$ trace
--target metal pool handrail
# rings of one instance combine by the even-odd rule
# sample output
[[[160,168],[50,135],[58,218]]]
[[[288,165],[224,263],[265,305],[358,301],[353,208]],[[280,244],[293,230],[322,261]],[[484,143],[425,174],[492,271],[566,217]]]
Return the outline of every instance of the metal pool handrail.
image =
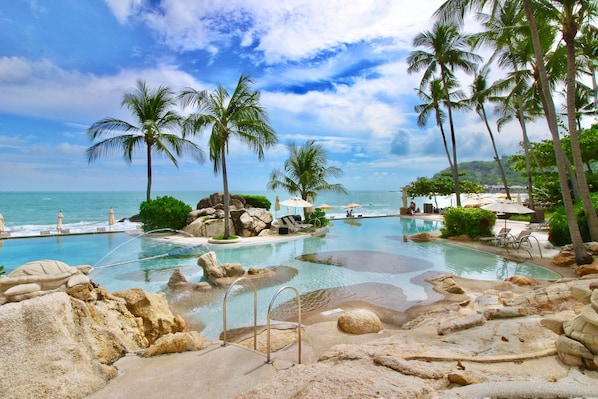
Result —
[[[242,280],[247,280],[251,285],[253,289],[254,299],[254,342],[253,347],[255,351],[257,347],[257,291],[255,286],[251,279],[247,277],[240,277],[233,282],[228,288],[224,297],[223,304],[223,342],[222,346],[227,346],[227,341],[226,334],[227,330],[226,321],[227,317],[226,308],[228,296],[232,289],[236,284]]]
[[[296,296],[298,303],[298,364],[301,364],[301,328],[302,330],[301,321],[301,302],[300,295],[297,289],[293,287],[289,286],[285,286],[280,289],[274,296],[271,301],[268,309],[267,318],[267,358],[266,363],[271,363],[270,356],[271,351],[270,336],[270,319],[272,307],[276,299],[281,292],[287,289],[293,290]]]

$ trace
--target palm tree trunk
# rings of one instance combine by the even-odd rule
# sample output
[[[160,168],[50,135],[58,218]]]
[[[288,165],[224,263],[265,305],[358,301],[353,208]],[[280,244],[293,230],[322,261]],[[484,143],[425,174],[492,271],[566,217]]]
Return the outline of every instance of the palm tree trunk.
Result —
[[[225,148],[223,144],[221,151],[221,162],[223,181],[223,192],[224,196],[223,200],[224,210],[224,232],[223,239],[230,239],[230,228],[229,224],[230,216],[230,208],[229,194],[226,165]]]
[[[547,103],[547,116],[548,123],[554,143],[555,153],[559,175],[559,181],[568,222],[577,265],[592,263],[593,259],[585,247],[578,225],[569,188],[567,182],[567,175],[564,163],[566,157],[562,148],[558,132],[558,127],[554,103],[551,96],[545,96]],[[548,81],[548,77],[544,63],[544,59],[540,42],[539,34],[532,7],[531,0],[523,0],[523,5],[530,28],[533,46],[542,89],[546,93],[550,92]]]
[[[481,115],[489,134],[493,148],[495,156],[499,169],[501,176],[502,181],[504,186],[506,195],[508,200],[511,200],[510,192],[506,178],[506,173],[505,175],[504,169],[497,150],[495,141],[492,130],[488,122],[486,111],[484,106],[482,104],[481,109],[482,115]]]
[[[575,55],[575,35],[577,34],[576,21],[564,26],[564,39],[566,44],[567,56],[567,76],[566,81],[567,91],[566,96],[569,133],[573,160],[576,172],[578,187],[585,212],[588,216],[588,225],[592,241],[598,241],[598,216],[592,202],[583,164],[579,140],[576,125],[576,85],[575,78],[576,74]]]
[[[522,105],[519,99],[519,109],[517,114],[517,118],[522,130],[524,152],[526,165],[527,179],[528,205],[529,208],[533,210],[535,209],[534,205],[533,194],[533,184],[531,170],[530,150],[529,152],[530,145],[525,122],[523,116]]]
[[[448,114],[451,135],[453,162],[452,174],[455,187],[456,203],[456,207],[461,207],[460,191],[459,182],[458,166],[456,146],[456,141],[454,125],[452,115],[452,108],[450,102],[450,97],[446,79],[446,73],[444,72],[444,68],[441,68],[441,72],[443,83],[445,90],[446,102]]]
[[[152,174],[152,162],[151,151],[151,147],[148,143],[147,148],[147,182],[146,197],[146,201],[150,201],[151,199]]]

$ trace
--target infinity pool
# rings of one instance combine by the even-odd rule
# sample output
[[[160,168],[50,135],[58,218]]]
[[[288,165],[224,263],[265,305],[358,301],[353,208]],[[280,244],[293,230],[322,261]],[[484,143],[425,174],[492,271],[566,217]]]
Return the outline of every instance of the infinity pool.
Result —
[[[349,300],[365,300],[377,294],[383,306],[399,311],[428,298],[422,280],[433,273],[445,272],[468,278],[486,280],[502,280],[514,274],[524,275],[540,279],[555,279],[561,277],[556,273],[531,263],[517,263],[495,255],[440,242],[415,243],[403,237],[419,232],[435,231],[441,227],[441,222],[419,219],[392,217],[334,220],[323,237],[313,237],[249,246],[210,245],[191,247],[183,247],[159,240],[145,238],[141,239],[124,234],[60,237],[60,243],[56,237],[6,240],[0,250],[0,264],[4,264],[9,270],[27,261],[41,258],[62,260],[71,265],[92,264],[95,268],[90,277],[111,291],[137,287],[156,292],[164,290],[174,268],[179,267],[189,282],[200,282],[204,272],[197,265],[198,256],[208,251],[215,251],[219,263],[240,262],[245,268],[283,266],[289,280],[258,290],[258,324],[265,324],[268,305],[275,294],[283,286],[293,286],[302,294],[310,294],[316,301],[305,305],[324,310],[332,295],[340,295]],[[169,299],[185,309],[185,314],[195,320],[194,327],[200,330],[209,339],[217,339],[222,329],[222,305],[225,289],[215,289],[208,294],[187,291],[169,295]],[[251,325],[253,321],[253,293],[240,290],[229,298],[227,328],[233,328]],[[277,304],[293,298],[291,291],[281,293]]]

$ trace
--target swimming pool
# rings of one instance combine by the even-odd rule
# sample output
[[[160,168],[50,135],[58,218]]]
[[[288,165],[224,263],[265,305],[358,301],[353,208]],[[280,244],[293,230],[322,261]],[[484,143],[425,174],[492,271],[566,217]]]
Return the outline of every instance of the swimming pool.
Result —
[[[381,297],[387,292],[402,291],[387,305],[397,311],[428,298],[423,285],[418,283],[425,276],[435,272],[445,272],[469,278],[487,280],[501,280],[513,274],[527,275],[539,279],[553,279],[561,276],[549,270],[530,263],[516,263],[495,255],[436,241],[417,243],[402,238],[413,233],[439,230],[442,222],[413,218],[385,217],[335,220],[324,237],[309,236],[303,239],[246,246],[209,245],[200,247],[188,248],[153,239],[136,239],[124,234],[65,237],[58,243],[56,237],[7,240],[0,250],[0,259],[11,253],[13,242],[47,258],[61,260],[72,265],[84,263],[96,266],[90,277],[111,291],[137,287],[156,292],[164,290],[174,268],[179,267],[189,282],[200,282],[204,273],[197,263],[197,256],[208,251],[215,251],[219,263],[240,262],[245,268],[254,267],[287,266],[297,271],[288,281],[258,290],[258,323],[265,324],[267,309],[271,299],[282,286],[294,286],[302,294],[317,292],[318,304],[325,304],[331,292],[326,290],[338,287],[342,294],[356,300],[362,298],[360,292],[379,290]],[[212,293],[201,295],[194,292],[183,292],[169,298],[186,309],[186,315],[196,320],[195,326],[209,339],[216,339],[222,329],[222,303],[225,289],[214,289]],[[227,328],[251,325],[253,321],[253,301],[251,292],[239,292],[229,298]],[[280,303],[292,298],[292,292],[283,292],[276,303]],[[10,270],[13,263],[1,260]],[[40,242],[40,240],[54,240],[54,244]]]

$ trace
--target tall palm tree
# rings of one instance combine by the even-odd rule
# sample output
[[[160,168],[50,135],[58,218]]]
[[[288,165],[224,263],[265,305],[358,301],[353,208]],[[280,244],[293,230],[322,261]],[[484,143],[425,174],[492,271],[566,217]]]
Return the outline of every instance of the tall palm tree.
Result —
[[[471,88],[472,93],[471,97],[468,101],[473,107],[484,123],[488,132],[499,169],[499,170],[507,198],[509,201],[511,199],[510,192],[507,181],[506,176],[496,145],[493,132],[489,123],[485,107],[485,102],[488,100],[494,101],[492,90],[489,90],[487,80],[489,72],[489,68],[482,68],[475,76]]]
[[[198,135],[205,129],[210,129],[209,146],[209,157],[213,161],[214,174],[222,173],[224,201],[224,239],[230,238],[230,228],[229,224],[230,216],[228,179],[226,163],[230,140],[234,138],[251,148],[257,155],[259,160],[263,160],[265,149],[275,145],[278,141],[276,133],[269,124],[267,113],[260,103],[260,92],[251,88],[253,82],[249,76],[242,74],[239,79],[236,87],[232,95],[221,85],[209,94],[205,91],[198,91],[192,88],[186,88],[180,93],[179,98],[185,107],[190,106],[194,107],[196,111],[188,116],[184,123],[184,134]]]
[[[555,106],[552,98],[549,79],[545,64],[543,49],[535,13],[541,13],[546,7],[546,0],[522,0],[523,7],[530,30],[540,87],[542,93],[548,125],[553,139],[559,177],[559,181],[562,194],[577,264],[587,264],[593,261],[592,257],[585,248],[578,225],[568,184],[566,165],[566,156],[561,145],[560,140]],[[446,0],[436,12],[436,14],[440,21],[456,21],[461,24],[467,11],[481,11],[487,6],[494,10],[504,2],[500,0]]]
[[[448,161],[450,170],[453,171],[453,161],[449,149],[444,128],[444,124],[446,120],[446,114],[442,108],[442,104],[446,103],[444,87],[440,78],[434,78],[427,83],[427,93],[422,85],[416,90],[418,97],[425,102],[414,106],[414,110],[418,115],[417,123],[419,127],[425,127],[430,116],[434,113],[436,124],[439,127],[445,151]],[[453,79],[449,80],[450,89],[453,89],[457,84]],[[459,91],[454,94],[461,98],[464,96]]]
[[[306,201],[310,196],[313,201],[319,193],[326,192],[330,192],[347,194],[346,189],[340,184],[331,184],[326,180],[330,177],[339,177],[343,175],[343,171],[339,168],[331,166],[327,166],[328,161],[326,152],[324,148],[321,144],[317,144],[314,140],[307,140],[304,146],[298,146],[293,142],[288,144],[289,157],[284,163],[284,171],[275,168],[271,173],[267,188],[270,190],[282,189],[292,195],[297,195]],[[308,211],[304,209],[304,217]]]
[[[449,88],[449,79],[454,78],[453,70],[460,69],[468,73],[474,72],[476,68],[476,63],[481,61],[481,57],[467,50],[468,46],[467,37],[461,34],[456,24],[444,24],[436,22],[431,31],[426,31],[419,34],[414,38],[413,43],[414,47],[421,47],[427,50],[415,50],[407,57],[408,67],[408,73],[424,71],[420,86],[425,86],[438,71],[442,81],[445,93],[446,105],[451,137],[453,166],[452,173],[457,201],[457,206],[461,206],[455,130]]]
[[[180,129],[181,117],[172,109],[176,104],[173,92],[167,87],[161,86],[156,89],[149,88],[144,81],[138,79],[136,92],[124,94],[121,106],[125,106],[129,109],[136,120],[136,125],[110,116],[96,122],[88,129],[86,134],[92,141],[105,136],[107,137],[88,148],[86,152],[89,163],[101,157],[122,151],[124,159],[128,164],[132,163],[133,153],[139,148],[145,145],[147,161],[147,183],[146,198],[148,202],[151,198],[152,174],[152,154],[167,156],[178,168],[177,156],[188,154],[201,163],[204,161],[204,154],[198,145],[174,133]]]

